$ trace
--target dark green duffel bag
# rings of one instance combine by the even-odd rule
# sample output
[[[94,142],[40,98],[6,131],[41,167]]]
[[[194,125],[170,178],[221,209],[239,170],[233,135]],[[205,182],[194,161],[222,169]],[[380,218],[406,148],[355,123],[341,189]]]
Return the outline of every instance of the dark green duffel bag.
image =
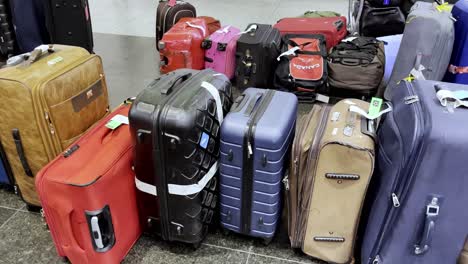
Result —
[[[302,15],[298,17],[303,18],[311,18],[328,17],[337,17],[341,16],[341,14],[331,11],[317,11],[313,10],[311,11],[307,11]]]
[[[383,78],[385,67],[385,62],[384,43],[374,38],[368,37],[354,37],[343,40],[341,43],[334,47],[329,57],[328,70],[329,68],[329,83],[332,94],[339,96],[359,97],[364,96],[374,96],[376,93]]]

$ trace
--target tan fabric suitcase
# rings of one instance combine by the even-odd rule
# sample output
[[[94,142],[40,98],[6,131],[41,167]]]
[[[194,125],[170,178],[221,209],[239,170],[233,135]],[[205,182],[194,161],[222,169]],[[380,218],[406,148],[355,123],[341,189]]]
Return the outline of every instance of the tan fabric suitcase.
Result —
[[[459,263],[457,264],[468,264],[468,237],[467,240],[466,240],[464,248],[461,254],[459,259]]]
[[[34,185],[34,177],[41,168],[65,149],[89,128],[108,113],[108,93],[101,60],[99,56],[90,54],[84,49],[76,47],[56,45],[37,58],[35,62],[30,60],[14,67],[5,68],[0,70],[0,138],[12,168],[19,194],[28,205],[41,206]]]
[[[352,263],[355,239],[362,206],[370,179],[374,169],[374,146],[375,130],[372,122],[349,110],[350,106],[354,104],[367,112],[369,104],[360,100],[348,99],[339,102],[334,106],[317,104],[307,116],[302,117],[296,131],[296,137],[293,144],[290,171],[287,181],[289,218],[289,234],[292,247],[297,248],[302,248],[303,252],[316,258],[335,263]]]

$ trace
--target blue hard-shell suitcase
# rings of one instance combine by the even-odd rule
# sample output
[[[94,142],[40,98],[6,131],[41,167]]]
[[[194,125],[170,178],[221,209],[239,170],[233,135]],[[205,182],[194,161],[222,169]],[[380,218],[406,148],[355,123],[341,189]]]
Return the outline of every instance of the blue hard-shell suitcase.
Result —
[[[458,83],[463,84],[468,84],[468,0],[461,0],[456,3],[452,10],[452,16],[457,20],[454,24],[455,28],[455,41],[449,68],[444,80],[448,82]]]
[[[222,226],[227,230],[263,239],[266,243],[270,242],[274,235],[280,219],[282,204],[282,194],[281,189],[285,168],[288,161],[290,146],[295,133],[295,128],[298,100],[294,94],[277,91],[253,88],[249,88],[238,98],[221,126],[220,206]]]
[[[434,81],[416,80],[412,82],[401,81],[394,93],[392,99],[393,111],[387,114],[380,126],[378,133],[377,167],[371,183],[372,188],[368,194],[368,199],[370,211],[363,237],[361,263],[384,264],[404,263],[425,264],[456,263],[468,234],[468,194],[467,190],[468,182],[468,139],[466,131],[468,130],[468,108],[461,107],[457,108],[443,106],[435,92],[440,89],[453,91],[468,90],[468,86]]]
[[[379,40],[383,41],[385,45],[385,71],[383,81],[383,85],[387,85],[390,79],[396,59],[400,46],[402,38],[402,34],[398,35],[395,35],[376,38]]]

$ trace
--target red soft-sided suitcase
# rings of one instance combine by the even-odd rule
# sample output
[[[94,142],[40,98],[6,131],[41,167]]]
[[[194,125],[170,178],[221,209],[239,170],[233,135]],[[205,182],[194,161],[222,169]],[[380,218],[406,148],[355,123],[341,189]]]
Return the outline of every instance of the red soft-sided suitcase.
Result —
[[[321,34],[325,36],[327,49],[328,50],[337,45],[342,39],[346,37],[347,33],[347,22],[346,17],[343,16],[339,17],[330,17],[308,18],[284,18],[279,21],[273,26],[279,30],[282,36],[286,34]]]
[[[120,263],[141,234],[141,228],[139,220],[136,199],[135,175],[132,169],[133,157],[133,145],[128,124],[123,124],[114,129],[107,128],[106,124],[117,123],[116,119],[128,119],[129,105],[123,105],[99,123],[61,155],[50,163],[39,172],[36,178],[36,185],[48,225],[58,253],[62,257],[66,257],[73,263]]]
[[[206,20],[202,18],[184,18],[174,25],[169,31],[165,33],[162,39],[158,44],[161,59],[160,70],[163,74],[173,71],[177,69],[186,68],[200,70],[204,68],[204,60],[205,50],[201,48],[203,40],[209,36],[209,31],[207,25]]]

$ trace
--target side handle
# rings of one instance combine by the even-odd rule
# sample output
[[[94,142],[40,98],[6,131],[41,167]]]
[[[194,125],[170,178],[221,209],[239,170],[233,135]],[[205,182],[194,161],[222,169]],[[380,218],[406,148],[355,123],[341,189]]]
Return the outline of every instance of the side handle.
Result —
[[[435,227],[436,220],[438,217],[440,208],[439,205],[439,198],[433,197],[430,203],[426,207],[426,214],[425,218],[424,229],[419,240],[419,244],[416,244],[414,248],[414,253],[417,255],[423,255],[429,250],[431,246],[431,242]]]
[[[16,128],[12,130],[12,135],[15,143],[18,156],[21,162],[23,168],[26,175],[30,177],[33,177],[33,174],[25,155],[23,146],[21,138],[19,129],[16,129]]]
[[[111,213],[110,208],[107,204],[105,207],[99,210],[93,211],[85,211],[85,215],[87,220],[90,233],[90,235],[94,250],[97,252],[106,252],[110,250],[114,246],[115,242],[115,235],[113,227]]]

